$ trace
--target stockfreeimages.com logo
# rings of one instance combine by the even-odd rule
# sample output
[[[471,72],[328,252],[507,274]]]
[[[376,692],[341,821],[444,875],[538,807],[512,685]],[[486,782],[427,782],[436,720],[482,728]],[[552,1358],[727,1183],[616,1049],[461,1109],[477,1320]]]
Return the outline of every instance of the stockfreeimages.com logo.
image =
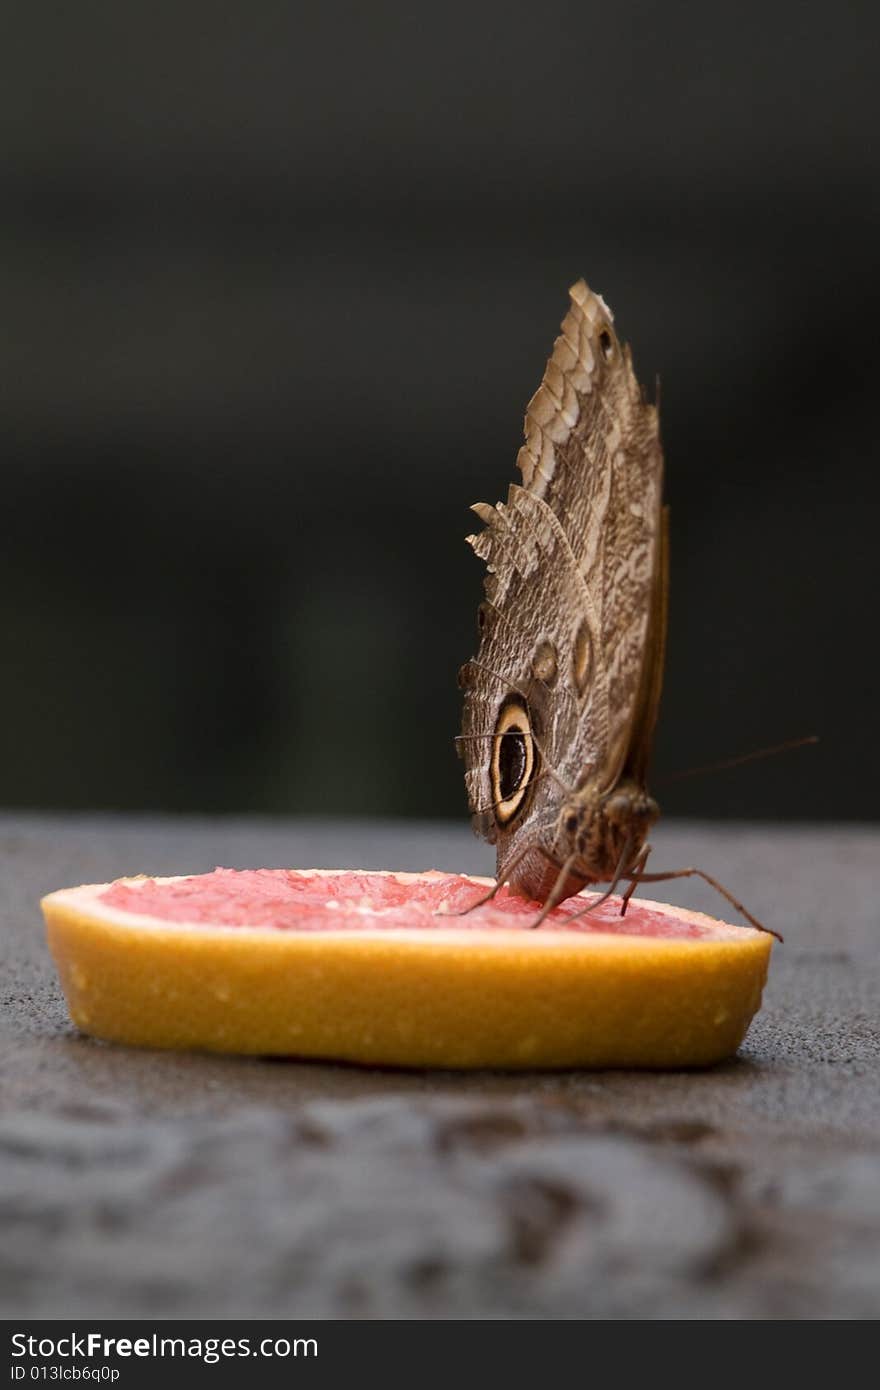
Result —
[[[97,1331],[83,1334],[70,1334],[56,1339],[17,1333],[11,1334],[12,1357],[35,1360],[78,1359],[110,1361],[116,1358],[160,1359],[165,1358],[194,1359],[213,1364],[225,1358],[263,1357],[267,1358],[318,1357],[318,1346],[316,1338],[264,1338],[254,1343],[250,1338],[196,1338],[162,1337],[155,1333],[140,1338],[107,1337]],[[81,1373],[83,1379],[116,1379],[119,1371],[105,1364],[100,1367],[83,1367]],[[40,1368],[33,1365],[29,1368],[19,1360],[12,1368],[12,1379],[34,1378],[34,1371],[40,1376]]]

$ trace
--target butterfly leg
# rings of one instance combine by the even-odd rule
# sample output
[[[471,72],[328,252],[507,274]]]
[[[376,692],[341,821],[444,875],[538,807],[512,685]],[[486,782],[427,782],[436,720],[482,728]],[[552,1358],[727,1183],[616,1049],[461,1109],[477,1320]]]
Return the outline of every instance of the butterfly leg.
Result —
[[[621,917],[625,916],[629,901],[635,890],[638,879],[631,877],[627,888],[622,897],[620,912]],[[631,872],[637,875],[642,874],[651,851],[650,844],[644,846]]]
[[[533,930],[540,926],[552,910],[556,907],[563,897],[564,888],[570,872],[578,858],[577,854],[572,854],[563,863],[553,887],[536,919],[530,925]]]
[[[632,846],[632,840],[630,836],[626,841],[609,887],[601,895],[586,906],[579,912],[573,914],[566,919],[567,924],[590,913],[610,898],[617,888],[624,871],[624,866],[628,861]]]
[[[464,908],[447,912],[435,912],[436,915],[463,916],[491,901],[503,885],[503,879],[497,879],[490,889]]]
[[[527,845],[506,864],[493,885],[489,890],[476,899],[465,908],[447,913],[435,913],[435,915],[463,916],[491,901],[507,880],[512,872],[531,850],[532,846]]]
[[[704,871],[694,867],[689,867],[681,870],[647,874],[640,872],[633,875],[631,880],[633,884],[659,882],[696,876],[700,878],[713,888],[722,896],[756,929],[771,935],[781,942],[784,940],[778,932],[766,927],[747,911],[742,903],[737,899],[719,882]]]

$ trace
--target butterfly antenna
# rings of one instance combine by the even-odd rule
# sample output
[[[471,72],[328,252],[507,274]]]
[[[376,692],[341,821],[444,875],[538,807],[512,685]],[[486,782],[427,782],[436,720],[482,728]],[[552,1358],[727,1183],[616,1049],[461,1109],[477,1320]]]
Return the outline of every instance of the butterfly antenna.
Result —
[[[682,780],[739,766],[744,764],[791,751],[805,746],[818,744],[820,740],[817,735],[809,735],[720,761],[683,770],[671,774],[664,779],[666,783]]]

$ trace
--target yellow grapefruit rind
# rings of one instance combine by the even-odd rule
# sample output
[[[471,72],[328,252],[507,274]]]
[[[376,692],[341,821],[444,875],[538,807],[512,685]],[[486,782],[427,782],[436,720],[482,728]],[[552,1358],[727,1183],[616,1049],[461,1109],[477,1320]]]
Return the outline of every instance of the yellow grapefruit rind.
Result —
[[[671,1068],[708,1066],[734,1054],[761,1002],[772,946],[770,935],[662,904],[644,904],[659,912],[709,925],[710,939],[680,939],[551,929],[450,927],[303,931],[177,923],[108,908],[99,899],[107,884],[57,891],[42,900],[49,941],[73,1021],[84,1032],[111,1042],[157,1048],[272,1055],[408,1067],[469,1068]],[[396,874],[403,883],[422,876]],[[474,878],[475,888],[491,881]]]

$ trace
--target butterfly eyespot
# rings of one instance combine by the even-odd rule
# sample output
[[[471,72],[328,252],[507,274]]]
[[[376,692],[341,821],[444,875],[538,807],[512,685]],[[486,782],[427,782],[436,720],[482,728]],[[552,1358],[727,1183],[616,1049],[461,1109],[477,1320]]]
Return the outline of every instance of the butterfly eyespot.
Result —
[[[580,624],[575,637],[572,652],[572,672],[576,688],[579,694],[583,695],[587,688],[592,674],[593,658],[593,649],[592,636],[586,618]]]
[[[564,821],[564,829],[569,836],[574,837],[577,832],[579,823],[577,815],[573,813],[567,816]]]
[[[533,777],[535,757],[529,714],[525,704],[517,697],[506,700],[499,713],[493,737],[490,770],[491,789],[496,819],[501,826],[508,824],[523,806]]]
[[[546,639],[540,642],[535,651],[532,662],[532,671],[535,678],[548,686],[553,686],[557,678],[558,670],[556,649],[552,642]]]
[[[614,342],[610,331],[606,328],[601,328],[598,338],[599,344],[603,356],[606,361],[610,360],[613,355],[614,349]]]
[[[482,637],[490,626],[495,614],[495,610],[491,604],[485,601],[479,604],[477,615],[477,624],[480,637]]]

